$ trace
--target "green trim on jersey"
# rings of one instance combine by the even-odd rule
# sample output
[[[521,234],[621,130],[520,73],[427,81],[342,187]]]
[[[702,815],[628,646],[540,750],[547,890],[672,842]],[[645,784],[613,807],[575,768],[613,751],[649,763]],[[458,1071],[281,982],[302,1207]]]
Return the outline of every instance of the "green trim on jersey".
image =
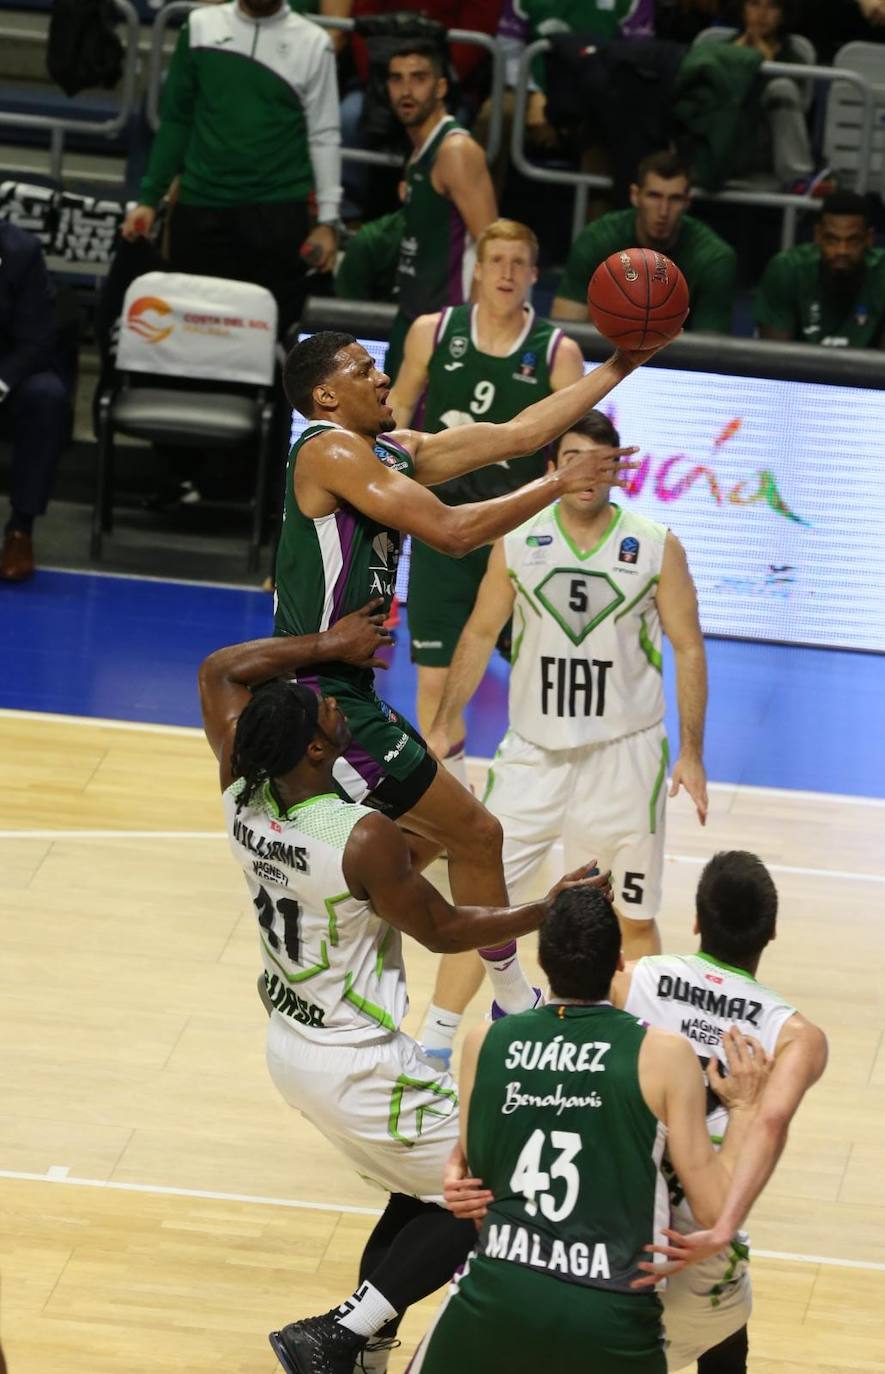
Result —
[[[514,570],[507,568],[508,577],[512,580],[518,592],[519,592],[536,615],[541,616],[542,613],[535,604],[531,595],[522,583]]]
[[[393,936],[393,928],[389,927],[379,947],[376,958],[376,977],[380,979],[382,975],[383,971],[388,947]]]
[[[339,944],[338,925],[336,907],[346,901],[352,899],[352,895],[348,890],[343,893],[325,899],[325,905],[329,920],[329,942],[334,947]]]
[[[303,982],[314,977],[330,968],[327,945],[325,940],[320,941],[320,949],[321,961],[295,974],[290,974],[276,958],[272,949],[262,935],[261,943],[269,959],[275,966],[286,981],[291,984]]]
[[[693,957],[697,958],[705,962],[753,982],[757,982],[756,978],[746,970],[726,963],[702,951],[698,951]]]
[[[669,750],[669,742],[665,735],[661,743],[661,759],[649,803],[649,829],[651,834],[655,834],[657,829],[657,804],[661,789],[665,780],[670,757]]]
[[[656,575],[649,579],[643,588],[625,606],[620,609],[615,618],[619,620],[628,613],[647,595],[651,588],[658,584],[660,580],[660,576]]]
[[[352,1005],[375,1021],[383,1028],[390,1031],[396,1031],[396,1024],[389,1014],[372,1002],[352,990],[353,973],[349,970],[345,975],[343,998]]]
[[[576,646],[580,646],[589,634],[603,621],[607,618],[624,599],[624,595],[606,572],[557,567],[551,569],[535,589],[535,595],[569,639]],[[615,594],[615,600],[602,608],[592,620],[587,623],[577,635],[562,617],[556,606],[543,595],[543,588],[550,580],[563,574],[567,575],[574,572],[583,580],[592,578],[606,582]]]
[[[649,663],[657,672],[662,673],[663,658],[661,653],[652,642],[648,634],[648,630],[644,613],[640,617],[639,643]]]
[[[287,810],[282,810],[274,795],[269,779],[264,784],[263,793],[264,801],[272,815],[277,819],[291,819],[299,812],[318,803],[329,800],[340,801],[340,796],[335,793],[319,794],[300,803],[292,804]]]
[[[611,506],[614,513],[609,525],[597,543],[586,552],[582,552],[575,544],[568,532],[561,518],[560,509],[560,504],[558,500],[553,507],[554,518],[561,534],[574,555],[580,560],[585,561],[598,553],[612,535],[622,516],[623,508],[619,506]]]
[[[458,1096],[456,1090],[443,1087],[433,1080],[416,1079],[406,1075],[400,1075],[396,1081],[396,1086],[392,1089],[388,1120],[388,1132],[392,1138],[412,1147],[422,1135],[424,1116],[449,1117],[458,1105]],[[416,1138],[412,1140],[400,1133],[399,1128],[404,1093],[407,1088],[414,1088],[429,1092],[440,1098],[452,1102],[449,1111],[445,1112],[428,1105],[418,1107],[416,1114]]]

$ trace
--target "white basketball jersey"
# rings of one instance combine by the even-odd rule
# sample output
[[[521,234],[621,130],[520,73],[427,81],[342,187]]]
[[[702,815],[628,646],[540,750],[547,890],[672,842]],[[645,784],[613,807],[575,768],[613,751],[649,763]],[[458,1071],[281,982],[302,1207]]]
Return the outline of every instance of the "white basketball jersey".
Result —
[[[223,794],[224,810],[233,853],[242,867],[257,917],[268,994],[274,1006],[300,1034],[318,1043],[352,1045],[381,1040],[398,1028],[408,1006],[400,933],[382,920],[367,902],[350,896],[343,871],[343,854],[350,833],[369,808],[344,802],[334,794],[319,796],[280,812],[268,783],[256,791],[247,806],[237,809],[244,782],[238,780]]]
[[[505,559],[515,590],[512,661],[509,694],[510,727],[527,740],[552,751],[612,740],[653,726],[663,718],[661,627],[655,599],[667,532],[665,527],[620,507],[613,507],[611,524],[597,546],[581,554],[564,529],[557,502],[504,538]]]
[[[678,1033],[689,1039],[703,1066],[714,1055],[725,1066],[721,1037],[731,1024],[760,1041],[765,1051],[773,1056],[782,1027],[797,1010],[749,974],[721,963],[704,953],[684,956],[666,955],[643,957],[635,965],[624,1010],[655,1027]],[[712,1302],[717,1300],[722,1283],[738,1279],[749,1253],[746,1234],[739,1231],[730,1251],[702,1262],[692,1270],[695,1292],[707,1291]],[[708,1089],[707,1122],[711,1140],[718,1146],[725,1133],[729,1114],[712,1090]],[[674,1228],[686,1234],[699,1228],[675,1178],[671,1184]]]

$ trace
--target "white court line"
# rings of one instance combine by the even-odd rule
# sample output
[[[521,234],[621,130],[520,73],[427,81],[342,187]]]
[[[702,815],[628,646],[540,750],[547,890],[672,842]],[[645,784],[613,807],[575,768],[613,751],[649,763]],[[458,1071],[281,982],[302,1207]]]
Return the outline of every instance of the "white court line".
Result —
[[[322,1203],[303,1200],[146,1184],[109,1180],[80,1178],[69,1174],[64,1166],[54,1165],[44,1174],[0,1169],[0,1178],[16,1181],[28,1181],[140,1193],[161,1196],[171,1196],[293,1209],[343,1213],[376,1217],[381,1216],[381,1209],[334,1203]]]
[[[824,877],[852,881],[865,881],[879,883],[885,882],[885,874],[877,874],[848,871],[832,870],[772,863],[765,865],[772,872],[797,875]],[[709,861],[709,856],[698,856],[671,854],[665,853],[665,861],[703,866]]]
[[[179,726],[146,722],[129,721],[109,718],[76,716],[57,713],[0,708],[0,719],[23,719],[34,721],[118,729],[123,731],[165,734],[195,738],[205,738],[203,730],[198,727]]]
[[[17,838],[24,839],[61,841],[74,840],[96,841],[115,840],[207,840],[216,841],[228,839],[226,832],[220,831],[177,831],[77,829],[57,830],[28,830],[0,829],[0,840]]]
[[[381,1215],[381,1209],[334,1203],[324,1203],[293,1199],[107,1180],[81,1178],[68,1174],[65,1166],[54,1165],[44,1174],[0,1169],[0,1178],[16,1181],[28,1181],[130,1192],[161,1196],[169,1196],[276,1207],[288,1209],[317,1211],[376,1217]],[[885,1272],[885,1263],[805,1254],[794,1252],[781,1252],[752,1248],[752,1255],[759,1258],[843,1268]]]
[[[86,727],[116,728],[125,731],[156,733],[198,738],[204,737],[202,728],[107,718],[5,708],[0,708],[0,719],[20,718]],[[867,807],[885,808],[885,799],[857,795],[796,789],[767,787],[724,781],[708,782],[708,791],[725,791],[752,796],[778,797],[790,800],[828,801],[838,804],[850,804]],[[467,755],[466,764],[488,769],[492,759]],[[101,574],[108,576],[117,574]]]
[[[47,840],[52,842],[80,841],[84,842],[146,840],[224,841],[229,838],[225,831],[173,831],[98,829],[0,829],[0,840]],[[885,883],[885,874],[823,869],[772,863],[766,865],[770,872],[861,882]],[[665,852],[664,861],[702,866],[708,862],[709,856],[682,855]]]
[[[81,577],[88,577],[156,583],[225,589],[252,593],[256,592],[270,598],[271,594],[259,585],[216,581],[208,581],[200,579],[175,578],[141,574],[129,574],[104,570],[64,568],[40,563],[40,570]]]

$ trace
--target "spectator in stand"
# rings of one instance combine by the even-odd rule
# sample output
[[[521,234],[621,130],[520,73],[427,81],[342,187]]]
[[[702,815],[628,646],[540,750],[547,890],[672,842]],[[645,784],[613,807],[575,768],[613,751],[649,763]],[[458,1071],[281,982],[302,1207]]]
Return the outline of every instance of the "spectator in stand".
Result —
[[[281,334],[298,318],[306,289],[305,259],[315,270],[330,271],[336,259],[340,197],[340,120],[334,57],[328,36],[321,28],[293,12],[285,0],[231,0],[194,9],[183,26],[163,90],[161,120],[140,192],[140,202],[127,216],[122,232],[126,239],[149,235],[160,202],[180,172],[180,188],[171,221],[169,266],[172,270],[252,281],[268,288],[278,301]],[[311,228],[308,197],[316,191],[317,223]]]
[[[445,109],[447,87],[441,50],[432,43],[415,42],[391,57],[388,68],[388,94],[395,114],[405,128],[414,149],[404,171],[405,187],[404,223],[397,272],[397,314],[392,329],[385,370],[395,384],[406,334],[418,316],[469,300],[475,260],[475,242],[497,217],[496,200],[484,152],[468,132]]]
[[[12,442],[11,511],[5,530],[0,565],[0,578],[9,582],[22,582],[34,573],[32,533],[35,518],[45,512],[58,462],[70,433],[71,405],[68,390],[56,369],[57,339],[54,296],[39,241],[34,234],[0,221],[0,438]]]
[[[720,20],[721,0],[655,0],[655,31],[657,37],[680,42],[691,43],[698,33],[704,29],[712,26]]]
[[[338,0],[339,12],[357,19],[366,16],[399,12],[414,8],[424,16],[441,24],[446,30],[459,29],[485,33],[494,39],[497,30],[502,0],[426,0],[419,6],[414,7],[403,4],[401,0]],[[475,45],[454,43],[449,46],[449,57],[463,92],[469,101],[478,92],[482,71],[488,58],[485,50]],[[364,86],[368,79],[369,63],[365,44],[359,36],[353,36],[352,51],[357,73]]]
[[[686,213],[690,202],[690,173],[676,154],[662,151],[643,159],[638,168],[636,182],[629,188],[632,208],[607,214],[587,226],[574,241],[552,308],[553,319],[587,320],[587,286],[595,270],[610,254],[635,246],[649,247],[666,254],[675,261],[685,275],[691,298],[691,310],[685,327],[694,332],[730,333],[736,282],[736,253],[706,225]]]
[[[738,176],[771,170],[786,189],[805,191],[814,166],[802,88],[792,77],[765,77],[759,96],[763,118],[753,121],[741,146],[742,153],[735,171]],[[787,6],[788,0],[744,0],[740,7],[743,28],[733,41],[737,46],[755,49],[761,53],[763,60],[784,63],[802,63],[806,58],[793,41],[789,29],[795,25],[794,13]]]
[[[873,247],[873,234],[866,198],[849,191],[838,191],[824,198],[813,241],[779,253],[769,262],[757,293],[755,315],[761,339],[802,342],[832,347],[885,348],[885,251]]]
[[[820,61],[830,64],[838,48],[851,41],[885,42],[885,0],[826,0],[825,4],[817,0],[804,0],[801,31],[809,37],[816,47]]]
[[[342,97],[342,136],[345,147],[376,148],[385,147],[397,152],[402,151],[397,140],[391,141],[376,124],[379,111],[373,111],[371,93],[367,104],[366,90],[374,85],[370,75],[379,58],[371,58],[366,39],[355,33],[350,43],[354,74]],[[419,18],[433,21],[446,30],[459,29],[483,33],[494,39],[496,35],[502,0],[424,0],[423,5],[414,9]],[[458,87],[458,116],[469,125],[488,88],[488,58],[485,50],[474,44],[454,43],[448,46],[448,61]],[[361,214],[376,216],[386,204],[379,197],[377,170],[349,160],[344,168],[345,196],[344,217],[348,220]],[[325,0],[335,4],[339,13],[358,19],[399,15],[414,8],[397,0]]]
[[[390,301],[394,291],[405,216],[405,212],[401,209],[368,222],[350,238],[337,268],[335,278],[335,295],[343,299],[370,301]]]

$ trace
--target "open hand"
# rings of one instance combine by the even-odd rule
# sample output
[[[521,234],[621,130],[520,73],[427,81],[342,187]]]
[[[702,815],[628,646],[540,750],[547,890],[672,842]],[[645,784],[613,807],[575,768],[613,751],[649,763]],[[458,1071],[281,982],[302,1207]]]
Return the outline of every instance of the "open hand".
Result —
[[[629,473],[639,465],[629,460],[639,451],[637,446],[622,447],[602,447],[580,453],[558,472],[563,489],[566,493],[578,493],[595,487],[601,483],[624,487],[629,483]]]
[[[731,1235],[723,1235],[714,1228],[684,1235],[670,1228],[663,1228],[663,1234],[669,1238],[670,1244],[649,1244],[644,1248],[648,1254],[659,1254],[666,1257],[667,1263],[654,1262],[650,1259],[638,1262],[637,1268],[643,1271],[646,1277],[632,1281],[631,1288],[640,1290],[653,1287],[662,1279],[701,1262],[727,1248],[731,1240]]]
[[[599,873],[595,859],[591,859],[586,865],[563,876],[549,892],[547,898],[548,902],[552,902],[559,893],[568,889],[576,887],[589,887],[599,889],[609,901],[613,901],[613,892],[611,884],[611,872]]]
[[[389,665],[375,655],[379,649],[388,647],[394,643],[391,633],[383,627],[386,614],[382,597],[375,597],[359,610],[344,617],[325,633],[334,637],[336,642],[334,656],[337,660],[363,668],[386,669]]]
[[[765,1052],[760,1042],[753,1037],[744,1035],[734,1026],[730,1026],[721,1038],[728,1068],[728,1077],[722,1075],[717,1057],[711,1057],[707,1067],[707,1079],[711,1088],[730,1111],[736,1108],[751,1108],[758,1102],[769,1076],[773,1061]]]
[[[486,1188],[482,1180],[470,1177],[450,1178],[446,1175],[444,1179],[444,1198],[446,1206],[457,1218],[478,1221],[485,1217],[489,1206],[494,1200],[492,1192]]]
[[[671,777],[669,796],[673,799],[678,793],[683,786],[695,804],[700,825],[705,825],[708,811],[708,798],[706,772],[701,758],[681,755],[674,766]]]

